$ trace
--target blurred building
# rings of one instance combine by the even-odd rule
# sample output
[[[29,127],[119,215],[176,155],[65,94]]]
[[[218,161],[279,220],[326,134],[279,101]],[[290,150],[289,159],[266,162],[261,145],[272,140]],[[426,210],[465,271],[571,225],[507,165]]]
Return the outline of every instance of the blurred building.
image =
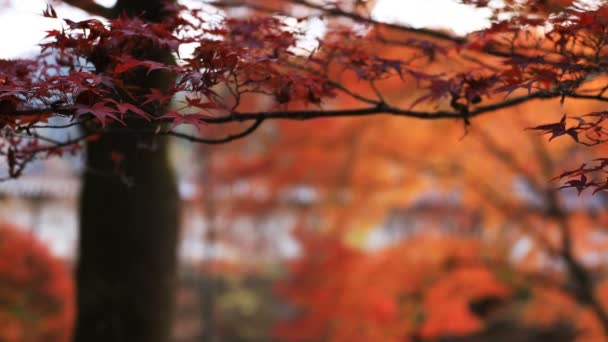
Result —
[[[77,201],[80,185],[73,160],[55,158],[42,162],[35,162],[29,165],[27,174],[17,179],[0,182],[0,215],[2,219],[11,223],[22,229],[31,231],[38,238],[47,244],[54,254],[69,260],[73,260],[77,239]]]
[[[375,250],[397,243],[402,240],[420,236],[431,237],[442,237],[451,236],[481,238],[483,231],[483,215],[481,209],[472,209],[464,207],[457,192],[449,193],[442,193],[432,191],[422,194],[408,207],[390,209],[384,224],[370,233],[366,247]]]
[[[282,214],[272,218],[243,216],[228,223],[231,229],[218,235],[218,239],[210,240],[208,232],[209,226],[201,200],[204,196],[196,173],[178,171],[178,188],[182,203],[181,237],[179,246],[180,280],[176,295],[176,311],[173,340],[177,342],[200,341],[207,331],[205,327],[209,320],[208,313],[201,308],[211,306],[222,312],[221,319],[214,323],[223,336],[231,336],[238,338],[249,336],[264,336],[253,340],[268,340],[271,324],[277,303],[272,294],[271,279],[265,274],[248,270],[247,265],[266,264],[274,258],[289,255],[296,248],[287,228],[291,225],[288,217]],[[73,264],[77,256],[78,228],[78,199],[81,186],[80,173],[82,168],[80,159],[65,157],[33,162],[29,165],[26,173],[17,179],[0,182],[0,215],[3,219],[32,234],[45,243],[54,254]],[[225,261],[227,266],[212,272],[207,266],[215,267]],[[242,269],[239,264],[246,264]]]

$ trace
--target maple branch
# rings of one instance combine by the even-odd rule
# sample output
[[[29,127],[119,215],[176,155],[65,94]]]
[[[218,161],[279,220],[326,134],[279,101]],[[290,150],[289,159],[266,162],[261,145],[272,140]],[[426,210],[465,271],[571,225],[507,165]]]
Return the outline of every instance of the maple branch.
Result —
[[[402,24],[383,22],[357,13],[346,11],[337,7],[328,7],[305,0],[286,0],[289,2],[323,12],[325,15],[330,16],[346,18],[357,22],[390,29],[393,30],[427,37],[459,45],[463,45],[469,42],[467,38],[453,35],[436,29],[416,28]],[[272,14],[280,13],[287,15],[288,13],[271,7],[267,7],[256,3],[250,3],[245,0],[241,1],[217,1],[212,4],[216,7],[223,8],[245,7],[255,10]],[[488,55],[507,58],[518,57],[526,58],[526,55],[512,51],[502,51],[498,49],[495,41],[491,44],[487,44],[480,50]],[[411,42],[383,38],[382,36],[378,36],[378,42],[390,45],[398,45],[413,48],[422,48],[411,44]],[[553,51],[544,51],[550,53]]]
[[[106,129],[96,130],[91,131],[91,133],[100,134],[130,134],[141,135],[164,136],[171,136],[197,143],[208,144],[213,145],[218,144],[222,144],[237,140],[247,136],[257,130],[265,120],[262,118],[258,118],[254,123],[239,133],[230,134],[221,138],[206,138],[170,130],[168,131],[157,131],[151,127],[144,128],[114,127]]]
[[[337,7],[325,7],[321,5],[304,0],[288,0],[291,2],[310,8],[321,11],[329,15],[347,18],[355,21],[378,26],[383,26],[388,28],[406,32],[418,34],[459,44],[465,43],[466,39],[436,30],[421,28],[415,28],[408,26],[391,23],[382,22],[356,13],[346,11]]]
[[[596,287],[591,278],[590,272],[577,260],[572,251],[572,246],[571,227],[562,209],[557,205],[554,194],[550,199],[551,210],[555,210],[555,215],[558,219],[560,231],[562,238],[562,245],[561,254],[562,258],[565,262],[571,277],[577,285],[578,295],[582,298],[576,298],[589,306],[601,324],[604,334],[608,334],[608,313],[604,308],[595,293]]]
[[[450,42],[457,44],[465,44],[467,39],[449,34],[441,31],[423,28],[418,28],[392,23],[383,22],[355,13],[346,11],[337,7],[325,7],[321,5],[302,0],[288,0],[289,2],[316,10],[320,11],[326,15],[330,16],[346,18],[358,22],[387,28],[404,32],[411,33]],[[224,8],[235,7],[245,7],[264,12],[277,13],[277,9],[256,4],[249,3],[246,1],[218,1],[213,3],[213,6]]]
[[[114,9],[103,6],[99,4],[92,0],[61,0],[61,2],[68,4],[75,7],[83,10],[91,14],[103,17],[108,19],[114,16]]]
[[[514,158],[514,156],[498,146],[497,142],[488,134],[482,129],[478,127],[475,133],[479,134],[485,147],[491,154],[514,172],[524,176],[531,188],[538,194],[544,195],[546,189],[528,172],[524,166]],[[519,221],[524,231],[532,235],[535,240],[541,244],[550,255],[556,256],[560,256],[560,251],[552,245],[548,239],[537,231],[527,218],[527,213],[545,215],[547,214],[543,209],[537,210],[533,208],[528,208],[524,210],[515,210],[515,208],[511,208],[507,205],[503,205],[499,204],[494,206],[513,219]],[[480,194],[485,195],[485,192],[491,192],[489,196],[485,196],[486,201],[492,203],[502,196],[502,192],[494,188],[486,182],[482,181],[482,177],[475,177],[469,182],[469,186],[474,189],[481,187],[485,187],[485,191],[479,191]],[[506,203],[508,201],[502,200]]]
[[[597,318],[600,322],[605,334],[608,334],[608,313],[604,308],[595,293],[596,287],[588,270],[576,258],[573,251],[572,232],[572,228],[568,219],[566,210],[560,203],[557,196],[556,190],[552,188],[548,188],[544,194],[548,204],[547,215],[556,219],[558,224],[561,237],[561,249],[559,253],[565,263],[571,278],[576,284],[576,290],[577,300],[589,306]],[[543,174],[548,180],[554,172],[554,166],[545,147],[539,139],[535,139],[534,150],[541,163]]]
[[[64,141],[58,141],[54,139],[40,135],[35,133],[31,134],[31,138],[38,138],[39,140],[46,141],[51,143],[51,145],[42,146],[30,149],[23,149],[20,153],[27,155],[34,155],[45,152],[48,152],[62,148],[76,145],[85,140],[91,137],[97,133],[92,132],[88,132],[76,138],[68,139]]]
[[[26,131],[32,129],[59,129],[68,128],[80,125],[88,121],[92,120],[92,118],[90,118],[83,120],[79,121],[75,121],[68,123],[64,124],[50,125],[52,124],[46,125],[42,125],[22,126],[17,128],[17,132],[22,131]]]
[[[513,154],[500,147],[493,137],[478,126],[476,132],[480,137],[485,147],[491,154],[493,156],[502,162],[506,167],[510,168],[513,172],[518,173],[524,176],[533,190],[537,193],[542,193],[543,189],[542,185],[530,173],[515,157]]]
[[[450,169],[456,168],[458,170],[464,172],[463,181],[490,205],[507,216],[512,220],[519,223],[522,231],[530,234],[534,240],[544,247],[547,252],[551,255],[559,255],[559,251],[553,247],[550,241],[536,230],[529,220],[529,214],[544,214],[533,208],[519,208],[510,203],[508,199],[504,195],[504,191],[483,180],[483,177],[476,175],[474,171],[468,170],[460,164],[450,165]],[[423,164],[429,169],[440,174],[452,177],[454,171],[447,171],[434,164]],[[415,167],[423,163],[418,160],[407,167]]]
[[[53,114],[64,115],[66,116],[71,115],[71,110],[63,109],[48,107],[46,108],[20,109],[18,110],[0,110],[0,116],[11,116],[16,117],[20,116],[43,115]]]
[[[330,110],[306,110],[258,112],[234,112],[224,116],[200,118],[200,121],[210,124],[219,124],[240,121],[247,121],[261,119],[274,119],[307,120],[321,118],[346,117],[358,117],[382,114],[431,120],[442,119],[461,119],[465,116],[459,112],[441,110],[437,111],[419,111],[404,109],[392,106],[384,102],[377,102],[377,106],[361,108]],[[534,99],[547,99],[556,98],[563,95],[559,92],[552,92],[540,91],[528,95],[517,97],[493,104],[478,107],[468,112],[467,117],[473,117],[498,110],[515,106]]]
[[[294,110],[259,112],[235,112],[225,116],[205,118],[201,118],[200,121],[210,124],[216,124],[227,123],[237,121],[245,121],[256,120],[260,118],[267,119],[312,120],[310,119],[326,118],[349,117],[358,117],[382,114],[390,114],[398,116],[412,117],[422,119],[461,118],[460,113],[445,111],[430,112],[406,110],[382,104],[372,107],[330,110]]]
[[[376,101],[353,94],[359,100],[376,105],[360,108],[317,110],[287,110],[252,112],[233,112],[217,117],[199,117],[198,122],[209,124],[225,124],[235,122],[282,119],[291,120],[309,120],[321,118],[358,117],[386,114],[396,116],[430,120],[447,119],[457,119],[470,118],[502,109],[510,108],[529,101],[537,99],[543,100],[563,97],[604,101],[608,102],[608,98],[597,95],[590,95],[574,93],[565,95],[562,91],[557,90],[553,91],[539,91],[522,96],[515,97],[487,105],[476,107],[468,111],[465,116],[462,112],[441,110],[433,111],[419,111],[397,107],[380,100]],[[75,111],[71,109],[50,107],[47,108],[6,111],[1,111],[0,116],[14,116],[47,115],[53,113],[68,117]],[[172,122],[173,118],[157,118],[156,121],[167,122]]]
[[[241,132],[236,134],[230,134],[223,138],[214,139],[210,138],[203,138],[190,135],[174,131],[162,132],[157,133],[160,135],[167,135],[187,140],[193,142],[207,144],[222,144],[237,140],[249,135],[255,131],[260,127],[264,120],[265,119],[258,119],[250,126]]]
[[[590,100],[594,100],[604,102],[608,102],[608,97],[603,96],[603,92],[596,95],[585,94],[579,93],[573,93],[565,95],[566,98],[585,99]]]

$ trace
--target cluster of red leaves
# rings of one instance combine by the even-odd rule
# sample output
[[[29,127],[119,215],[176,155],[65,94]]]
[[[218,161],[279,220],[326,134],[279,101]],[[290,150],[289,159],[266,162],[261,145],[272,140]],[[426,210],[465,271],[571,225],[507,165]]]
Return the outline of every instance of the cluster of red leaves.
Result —
[[[567,171],[554,178],[554,180],[567,180],[561,188],[575,188],[579,194],[589,188],[594,189],[593,194],[604,190],[608,190],[608,176],[605,175],[608,173],[608,158],[598,158],[589,163],[584,163],[576,169]]]
[[[304,252],[302,256],[290,264],[290,278],[277,287],[278,292],[299,311],[294,319],[277,324],[275,332],[282,340],[313,340],[342,341],[364,340],[375,341],[399,341],[415,338],[438,338],[444,336],[465,336],[482,330],[485,322],[471,310],[472,304],[483,299],[504,299],[509,296],[511,291],[508,286],[501,284],[480,259],[478,242],[470,240],[451,239],[431,240],[408,240],[374,254],[365,253],[348,246],[336,238],[301,233]]]
[[[569,118],[575,123],[569,126],[566,114],[558,123],[550,123],[529,128],[538,131],[542,134],[546,134],[550,135],[549,140],[566,135],[573,139],[576,143],[592,146],[602,144],[608,141],[608,133],[604,126],[605,122],[608,117],[607,112],[601,111],[588,114],[581,117],[575,117]],[[604,158],[599,158],[587,163],[583,163],[579,168],[563,172],[552,180],[566,180],[565,185],[560,188],[575,188],[579,194],[586,189],[593,188],[593,194],[608,189],[608,178],[605,173],[608,173],[608,160]]]
[[[63,262],[51,255],[47,248],[29,234],[18,230],[8,225],[0,225],[0,303],[0,340],[10,342],[40,341],[61,342],[66,342],[70,340],[72,326],[74,318],[74,294],[71,276]]]
[[[608,8],[604,3],[579,2],[570,0],[543,1],[532,0],[528,1],[506,1],[494,11],[495,17],[505,13],[514,13],[512,17],[506,20],[498,21],[478,38],[484,43],[479,45],[480,49],[500,49],[499,39],[510,41],[506,45],[518,50],[503,61],[505,68],[497,78],[497,82],[504,84],[495,91],[509,93],[523,89],[529,94],[537,94],[539,98],[559,97],[562,104],[568,99],[583,99],[604,102],[608,100],[605,96],[605,66],[607,25],[606,16]],[[605,110],[589,113],[576,113],[572,116],[563,115],[561,121],[536,126],[529,128],[543,134],[550,135],[549,140],[563,136],[568,136],[577,143],[589,146],[599,145],[608,141],[605,126],[607,116]],[[608,189],[608,183],[604,175],[608,166],[601,158],[593,163],[587,163],[576,169],[562,173],[554,180],[567,180],[563,188],[575,188],[579,193],[588,188],[594,188],[594,193]],[[489,6],[487,1],[465,1],[481,7]],[[534,32],[533,28],[544,33]],[[519,32],[523,27],[525,34]]]
[[[607,102],[604,86],[592,87],[594,80],[605,73],[607,4],[585,4],[570,0],[489,2],[484,0],[462,1],[476,7],[492,7],[492,26],[464,37],[455,37],[443,32],[381,24],[369,18],[367,6],[347,1],[337,1],[325,6],[300,0],[290,6],[266,8],[256,2],[217,4],[261,9],[249,17],[235,18],[212,15],[204,10],[172,5],[163,23],[147,22],[140,18],[122,17],[105,22],[93,19],[76,22],[65,19],[63,29],[49,31],[42,45],[42,54],[33,60],[4,62],[0,65],[0,121],[2,125],[0,154],[6,156],[10,177],[17,177],[28,162],[38,153],[59,154],[101,134],[172,135],[198,142],[215,143],[230,141],[247,135],[268,119],[304,119],[385,113],[429,119],[442,118],[463,119],[467,125],[474,116],[538,99],[558,99],[581,98]],[[582,117],[578,126],[566,128],[563,123],[535,127],[554,136],[568,135],[579,141],[581,130],[595,143],[603,142],[601,125],[606,113],[591,113],[592,122]],[[207,126],[245,121],[256,123],[242,132],[217,140],[197,138],[173,131],[174,127],[183,124],[193,125],[202,133]],[[413,85],[421,94],[404,107],[386,101],[379,85],[390,78],[392,88]],[[36,128],[59,128],[87,123],[87,134],[64,141],[55,141],[42,135]],[[307,37],[306,24],[310,18],[324,18],[326,33],[308,45],[302,43]],[[251,96],[269,99],[272,104],[260,112],[244,112],[242,104]],[[338,96],[351,98],[358,106],[339,110],[323,109],[324,102]],[[188,93],[180,108],[167,108],[168,102],[178,93]],[[388,56],[386,52],[396,45],[412,53]],[[49,118],[58,116],[67,119],[68,125],[47,124]],[[141,75],[158,80],[144,86],[136,81]],[[300,6],[308,16],[298,17],[288,9]],[[42,14],[56,19],[58,14],[50,5]],[[365,93],[357,92],[355,83],[371,85]],[[355,76],[345,83],[343,75]],[[185,56],[185,47],[193,52]]]
[[[0,67],[0,117],[4,128],[2,136],[7,140],[0,149],[12,166],[8,176],[17,177],[23,167],[36,153],[47,152],[58,153],[100,133],[109,132],[136,122],[139,134],[174,134],[160,127],[167,122],[169,129],[181,124],[190,124],[200,129],[208,124],[243,120],[235,115],[242,97],[251,94],[270,97],[277,105],[298,104],[320,104],[322,99],[335,96],[334,87],[324,72],[328,62],[327,55],[317,56],[296,53],[303,31],[274,16],[260,16],[251,18],[211,20],[202,10],[179,7],[161,23],[146,22],[139,18],[123,17],[104,23],[96,19],[74,22],[65,18],[64,29],[49,31],[42,45],[42,54],[33,60],[3,61]],[[328,50],[337,56],[336,62],[348,66],[357,65],[363,78],[380,77],[400,68],[398,63],[385,61],[375,55],[358,53],[351,48],[337,45]],[[36,129],[66,127],[90,122],[98,130],[88,130],[89,134],[61,142],[53,141],[41,135]],[[181,108],[166,110],[170,99],[179,92],[189,93]],[[160,79],[157,87],[141,87],[135,80],[142,75]],[[65,117],[69,123],[62,126],[46,124],[52,116]],[[56,19],[57,13],[50,5],[42,14]],[[183,45],[193,50],[190,56],[179,57]],[[159,50],[165,57],[158,61]],[[133,133],[129,129],[117,132]]]

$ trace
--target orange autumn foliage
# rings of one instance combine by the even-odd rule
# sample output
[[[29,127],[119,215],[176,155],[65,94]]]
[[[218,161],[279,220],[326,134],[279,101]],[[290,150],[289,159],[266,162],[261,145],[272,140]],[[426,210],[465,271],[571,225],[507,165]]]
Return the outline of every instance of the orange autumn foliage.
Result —
[[[42,243],[26,232],[20,231],[10,225],[2,224],[0,230],[0,340],[7,342],[37,342],[41,341],[56,342],[68,342],[71,338],[71,330],[74,319],[74,291],[71,276],[64,263],[52,255]]]
[[[292,320],[278,324],[275,332],[280,339],[289,341],[308,340],[345,341],[397,341],[410,340],[415,337],[434,338],[445,336],[464,336],[484,329],[484,320],[471,311],[471,303],[488,298],[501,300],[509,297],[511,292],[509,286],[500,282],[481,259],[479,241],[467,239],[414,239],[405,241],[372,254],[365,253],[345,244],[338,239],[326,236],[314,236],[310,233],[301,235],[304,248],[303,255],[291,264],[289,279],[278,286],[278,292],[296,308],[297,313]]]
[[[586,101],[569,99],[564,103],[556,100],[536,101],[471,119],[469,124],[462,121],[424,122],[389,116],[337,120],[321,119],[315,121],[270,123],[239,152],[234,149],[221,159],[216,172],[229,184],[234,180],[250,185],[251,193],[235,203],[234,208],[252,213],[277,204],[281,195],[298,187],[312,189],[314,200],[300,205],[305,209],[293,215],[305,220],[312,216],[317,220],[309,225],[330,236],[329,241],[304,240],[306,254],[293,265],[293,279],[281,288],[281,293],[302,312],[295,320],[278,326],[277,335],[289,340],[322,338],[333,341],[381,340],[402,340],[409,336],[432,338],[446,334],[462,336],[483,330],[485,324],[469,310],[469,305],[477,296],[494,294],[504,298],[509,288],[492,280],[494,269],[482,264],[478,248],[470,257],[479,264],[459,267],[458,271],[421,261],[421,267],[413,265],[412,252],[434,260],[436,251],[451,250],[460,237],[446,237],[431,247],[418,240],[395,241],[403,251],[397,252],[397,247],[372,255],[361,252],[348,244],[365,244],[365,233],[381,227],[393,208],[408,208],[421,196],[430,192],[457,193],[461,207],[481,210],[483,214],[482,236],[491,247],[492,259],[507,263],[527,281],[532,298],[524,304],[524,322],[533,325],[554,325],[564,320],[576,327],[578,341],[599,341],[603,335],[598,315],[585,300],[581,300],[576,277],[564,262],[566,253],[594,279],[589,290],[601,297],[605,290],[597,284],[605,275],[605,267],[587,262],[606,252],[606,242],[592,237],[605,231],[605,212],[596,206],[603,200],[584,194],[579,198],[571,191],[557,191],[559,184],[548,181],[559,173],[601,156],[606,147],[583,148],[566,139],[548,143],[535,132],[525,130],[542,117],[549,122],[570,113],[598,111],[603,107]],[[412,82],[404,86],[397,77],[367,83],[349,70],[334,73],[333,78],[355,93],[374,94],[374,86],[388,104],[407,107],[429,93]],[[377,51],[385,58],[412,58],[428,64],[428,74],[455,73],[456,58],[464,58],[449,51],[444,55],[426,56],[406,48],[369,44],[364,49]],[[356,98],[343,95],[317,105],[321,108],[353,108],[360,104]],[[438,98],[417,103],[415,107],[431,111],[449,107],[449,98]],[[504,68],[497,58],[487,58],[473,63],[481,64],[475,75],[484,76],[486,67]],[[276,202],[251,201],[257,188],[267,191]],[[487,94],[482,98],[482,105],[503,101],[501,95]],[[401,301],[401,294],[417,292],[419,297],[415,304]],[[409,36],[396,36],[384,31],[384,37],[407,40]],[[384,254],[391,254],[397,264],[393,265]],[[565,240],[572,240],[566,252]],[[590,81],[598,87],[602,80]]]
[[[606,223],[604,211],[594,212],[593,204],[600,197],[578,196],[566,190],[553,192],[558,185],[546,181],[561,171],[598,155],[602,147],[581,149],[566,141],[547,142],[523,128],[540,112],[555,112],[559,117],[560,104],[556,101],[547,103],[532,102],[515,111],[505,111],[492,117],[474,119],[465,132],[461,122],[420,122],[388,117],[370,119],[334,120],[319,120],[303,123],[281,122],[265,135],[258,135],[260,159],[255,151],[242,158],[235,153],[225,159],[227,172],[216,171],[228,180],[232,177],[278,194],[302,185],[313,188],[317,197],[305,210],[321,219],[313,226],[333,237],[327,242],[317,241],[313,248],[305,241],[305,250],[312,252],[295,264],[293,287],[280,290],[301,313],[297,319],[277,326],[277,335],[286,340],[326,339],[332,341],[374,340],[389,341],[415,336],[431,339],[446,333],[460,337],[484,330],[485,324],[469,310],[469,305],[478,293],[500,293],[500,287],[492,285],[493,268],[464,268],[459,272],[433,267],[422,267],[414,272],[446,280],[438,283],[427,283],[418,289],[421,297],[415,305],[400,302],[399,292],[408,286],[394,279],[411,279],[416,275],[402,273],[411,269],[410,256],[395,259],[398,264],[393,269],[382,263],[387,261],[376,255],[371,256],[351,248],[345,242],[356,236],[379,227],[392,209],[407,207],[425,192],[459,192],[461,204],[466,208],[481,208],[484,218],[482,231],[495,259],[508,260],[521,278],[529,278],[531,297],[520,312],[524,324],[549,328],[564,321],[574,324],[578,341],[597,341],[602,339],[603,333],[597,317],[586,304],[577,302],[576,293],[563,284],[571,283],[567,269],[557,267],[563,261],[559,254],[564,237],[553,215],[543,204],[550,195],[556,197],[560,210],[569,222],[573,253],[577,260],[584,260],[588,254],[602,254],[606,249],[605,241],[589,238],[601,232]],[[419,254],[429,257],[459,238],[447,237],[437,247],[419,248]],[[563,106],[567,111],[595,109],[586,103],[570,101]],[[532,240],[531,247],[519,258],[509,259],[525,240]],[[398,241],[405,254],[420,241]],[[554,296],[548,295],[543,282],[552,282]],[[254,213],[261,207],[253,203],[251,194],[249,210]],[[425,320],[416,323],[416,313]],[[475,288],[480,284],[491,284],[486,288]],[[589,272],[603,272],[589,266]],[[239,200],[237,210],[245,207]],[[471,258],[479,258],[478,249]]]

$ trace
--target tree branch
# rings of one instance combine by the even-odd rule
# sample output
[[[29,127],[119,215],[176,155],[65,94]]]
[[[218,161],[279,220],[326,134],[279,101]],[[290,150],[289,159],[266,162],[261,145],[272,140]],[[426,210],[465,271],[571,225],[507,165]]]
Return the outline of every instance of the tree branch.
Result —
[[[248,136],[259,128],[264,121],[262,118],[258,118],[254,123],[250,125],[245,129],[238,133],[230,134],[221,138],[206,138],[170,130],[171,131],[158,131],[152,127],[139,128],[123,127],[113,127],[105,129],[96,130],[92,130],[89,132],[96,134],[125,134],[157,136],[171,136],[197,143],[214,145],[227,143]]]
[[[561,239],[561,246],[559,253],[566,265],[570,278],[576,285],[576,290],[577,300],[590,307],[597,319],[600,321],[604,334],[608,334],[608,313],[602,305],[595,293],[596,287],[592,279],[589,271],[576,258],[574,254],[572,236],[572,228],[568,219],[566,210],[560,203],[555,189],[551,188],[547,188],[545,195],[548,204],[547,215],[557,220]],[[554,165],[545,147],[543,146],[541,140],[535,140],[534,148],[542,167],[542,172],[546,178],[550,178],[554,172]]]
[[[357,22],[378,26],[400,31],[429,37],[457,44],[461,44],[466,43],[466,39],[462,37],[457,37],[447,33],[436,30],[421,28],[416,28],[398,24],[382,22],[356,13],[346,11],[336,7],[327,7],[303,0],[288,0],[288,2],[320,11],[326,15],[337,17],[347,18]],[[213,6],[226,8],[229,7],[245,7],[264,12],[277,12],[272,8],[250,3],[246,1],[218,1],[213,3]]]
[[[230,134],[223,138],[214,139],[210,138],[203,138],[185,134],[173,131],[163,132],[157,133],[160,135],[166,135],[173,136],[178,138],[187,140],[193,142],[207,144],[222,144],[230,142],[247,136],[255,131],[260,127],[264,120],[265,119],[258,119],[250,126],[241,132],[236,134]]]
[[[218,117],[200,117],[198,122],[209,124],[223,124],[237,122],[280,119],[293,120],[309,120],[321,118],[356,117],[379,115],[383,114],[396,116],[430,120],[449,119],[464,119],[462,112],[441,110],[435,111],[418,111],[392,106],[379,100],[374,106],[359,108],[327,110],[287,110],[252,112],[231,112]],[[588,99],[608,102],[608,98],[575,94],[564,95],[559,91],[539,91],[527,95],[516,97],[499,102],[474,108],[467,113],[466,117],[470,118],[502,109],[510,108],[535,99],[550,99],[562,97]],[[73,109],[40,108],[36,109],[5,111],[0,112],[0,115],[13,116],[42,115],[55,113],[65,116],[73,115]],[[172,118],[157,118],[155,122],[172,122]],[[136,117],[132,119],[140,119]]]
[[[114,13],[114,9],[105,7],[97,3],[92,0],[61,0],[61,2],[68,4],[75,7],[83,10],[93,15],[100,16],[108,19],[113,17]]]

